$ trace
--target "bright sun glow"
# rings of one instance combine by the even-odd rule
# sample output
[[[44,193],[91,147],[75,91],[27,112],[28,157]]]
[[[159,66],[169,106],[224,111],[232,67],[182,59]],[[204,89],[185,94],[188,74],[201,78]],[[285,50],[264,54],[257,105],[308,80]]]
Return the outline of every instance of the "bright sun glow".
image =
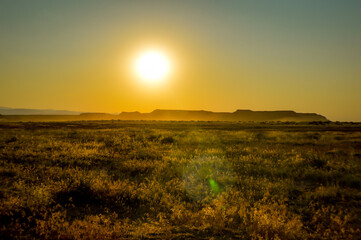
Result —
[[[168,76],[170,72],[171,68],[171,65],[169,60],[166,55],[161,52],[162,51],[153,50],[149,50],[145,52],[144,52],[136,59],[135,66],[135,70],[138,76],[143,80],[145,80],[149,82],[156,82],[162,80]]]

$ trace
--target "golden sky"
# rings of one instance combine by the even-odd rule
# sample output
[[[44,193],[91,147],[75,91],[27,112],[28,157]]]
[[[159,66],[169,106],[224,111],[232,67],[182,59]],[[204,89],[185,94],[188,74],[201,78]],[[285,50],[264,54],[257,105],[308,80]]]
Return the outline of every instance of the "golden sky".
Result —
[[[0,106],[9,107],[60,109],[88,112],[111,112],[134,111],[149,112],[155,109],[184,109],[220,111],[234,111],[238,109],[267,110],[294,110],[298,112],[314,112],[324,115],[332,120],[349,121],[361,121],[361,1],[355,1],[226,1],[58,1],[17,1],[5,0],[0,2]],[[145,84],[136,77],[132,66],[136,57],[144,50],[151,48],[161,49],[169,58],[174,66],[171,74],[158,84]]]

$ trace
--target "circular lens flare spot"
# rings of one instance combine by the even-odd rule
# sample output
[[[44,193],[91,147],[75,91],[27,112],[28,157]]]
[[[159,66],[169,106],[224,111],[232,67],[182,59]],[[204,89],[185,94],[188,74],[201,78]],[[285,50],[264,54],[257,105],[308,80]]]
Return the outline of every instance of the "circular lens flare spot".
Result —
[[[183,170],[183,186],[186,191],[188,196],[192,198],[193,200],[200,201],[213,199],[223,192],[228,191],[232,186],[235,180],[234,174],[231,166],[225,159],[219,158],[215,156],[202,156],[192,160],[187,164]]]
[[[213,179],[209,179],[209,181],[210,187],[213,193],[218,194],[220,191],[221,193],[221,188],[218,183],[214,180]]]

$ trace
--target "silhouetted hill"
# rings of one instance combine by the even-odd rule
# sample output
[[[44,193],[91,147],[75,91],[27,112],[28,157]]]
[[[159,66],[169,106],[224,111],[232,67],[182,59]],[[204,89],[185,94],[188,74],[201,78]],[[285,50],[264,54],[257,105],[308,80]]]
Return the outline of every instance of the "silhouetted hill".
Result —
[[[69,111],[59,110],[22,109],[16,109],[0,107],[0,121],[68,121],[91,120],[156,120],[191,121],[252,121],[256,122],[267,121],[292,121],[299,122],[304,121],[308,122],[315,121],[328,121],[328,119],[321,115],[314,113],[297,113],[293,111],[264,111],[238,110],[232,113],[230,112],[216,112],[200,110],[201,111],[191,110],[162,110],[158,109],[149,113],[131,112],[123,112],[117,115],[106,113],[81,113]]]
[[[328,119],[321,115],[314,113],[297,113],[293,111],[260,111],[242,110],[238,110],[232,113],[226,112],[215,112],[200,110],[202,111],[182,110],[161,110],[157,109],[150,113],[128,112],[124,112],[119,115],[119,119],[126,120],[165,120],[188,121],[192,120],[197,121],[328,121]]]

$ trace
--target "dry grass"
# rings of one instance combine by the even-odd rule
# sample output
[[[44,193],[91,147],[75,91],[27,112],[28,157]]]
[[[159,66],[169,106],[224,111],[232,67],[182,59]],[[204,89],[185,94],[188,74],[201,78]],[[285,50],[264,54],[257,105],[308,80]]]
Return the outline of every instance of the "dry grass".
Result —
[[[1,224],[0,235],[2,239],[159,239],[231,239],[358,239],[361,234],[361,126],[356,124],[297,124],[265,123],[159,122],[103,122],[44,123],[0,123],[0,219]]]

